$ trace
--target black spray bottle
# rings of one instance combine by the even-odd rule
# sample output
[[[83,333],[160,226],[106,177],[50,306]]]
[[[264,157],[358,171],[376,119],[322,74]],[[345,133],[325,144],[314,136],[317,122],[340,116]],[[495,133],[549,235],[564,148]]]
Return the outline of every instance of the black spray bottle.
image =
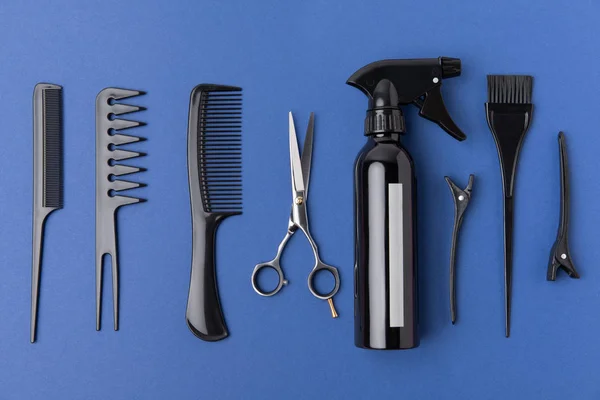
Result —
[[[400,106],[413,104],[420,108],[420,115],[436,123],[457,140],[463,141],[467,137],[455,124],[446,110],[440,91],[442,79],[459,76],[461,72],[460,59],[441,57],[436,59],[407,59],[378,61],[361,68],[348,79],[347,83],[361,90],[370,99],[364,125],[367,142],[358,155],[355,165],[355,268],[354,272],[355,320],[355,345],[362,348],[375,349],[409,349],[419,346],[417,295],[416,181],[413,160],[400,141],[400,136],[406,132],[404,116]]]

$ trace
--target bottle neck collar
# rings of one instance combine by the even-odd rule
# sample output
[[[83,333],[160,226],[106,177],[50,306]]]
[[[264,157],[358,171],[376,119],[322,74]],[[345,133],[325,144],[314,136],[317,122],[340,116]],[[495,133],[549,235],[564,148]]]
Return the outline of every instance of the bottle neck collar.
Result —
[[[386,107],[382,108],[373,108],[368,110],[365,120],[365,135],[370,136],[384,134],[384,135],[391,134],[400,134],[405,132],[405,121],[401,109],[397,107]]]

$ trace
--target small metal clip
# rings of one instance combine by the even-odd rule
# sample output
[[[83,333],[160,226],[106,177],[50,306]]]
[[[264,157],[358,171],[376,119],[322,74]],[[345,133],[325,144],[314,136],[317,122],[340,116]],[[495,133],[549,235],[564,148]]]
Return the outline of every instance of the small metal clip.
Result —
[[[464,213],[468,205],[471,195],[472,188],[474,180],[474,176],[472,173],[469,177],[468,185],[464,190],[459,188],[447,175],[445,179],[448,184],[453,197],[455,207],[454,220],[451,249],[450,262],[450,273],[449,277],[450,291],[450,308],[452,325],[456,323],[456,301],[455,278],[455,263],[457,242],[458,234],[462,221]]]

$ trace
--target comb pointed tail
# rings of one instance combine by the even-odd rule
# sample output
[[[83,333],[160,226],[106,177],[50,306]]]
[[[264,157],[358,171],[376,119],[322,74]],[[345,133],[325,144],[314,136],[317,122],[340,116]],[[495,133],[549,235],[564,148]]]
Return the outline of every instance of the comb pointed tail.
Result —
[[[34,212],[33,231],[33,249],[32,272],[31,306],[30,327],[30,342],[32,343],[36,342],[37,322],[39,293],[41,270],[41,264],[43,245],[44,224],[47,213],[41,214],[37,212]]]

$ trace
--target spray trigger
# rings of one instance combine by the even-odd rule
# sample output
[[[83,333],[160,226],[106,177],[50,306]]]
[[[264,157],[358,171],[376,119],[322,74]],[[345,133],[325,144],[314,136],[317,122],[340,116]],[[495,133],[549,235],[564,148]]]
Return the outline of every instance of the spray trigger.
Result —
[[[419,115],[437,124],[449,134],[457,140],[462,141],[466,139],[466,135],[461,130],[455,123],[450,116],[445,106],[441,93],[439,85],[430,89],[424,96],[424,100],[418,99],[413,102],[420,110]]]

